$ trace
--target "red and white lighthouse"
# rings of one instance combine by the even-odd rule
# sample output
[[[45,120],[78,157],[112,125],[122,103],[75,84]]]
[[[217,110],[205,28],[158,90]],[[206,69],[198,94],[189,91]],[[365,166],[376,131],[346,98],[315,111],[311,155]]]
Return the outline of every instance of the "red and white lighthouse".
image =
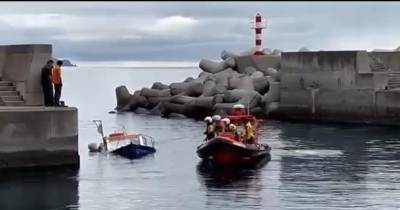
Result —
[[[255,50],[254,55],[264,55],[263,49],[262,46],[262,29],[266,28],[265,27],[263,24],[263,20],[261,15],[258,12],[257,15],[255,17],[255,22],[251,22],[256,24],[250,28],[255,29]]]

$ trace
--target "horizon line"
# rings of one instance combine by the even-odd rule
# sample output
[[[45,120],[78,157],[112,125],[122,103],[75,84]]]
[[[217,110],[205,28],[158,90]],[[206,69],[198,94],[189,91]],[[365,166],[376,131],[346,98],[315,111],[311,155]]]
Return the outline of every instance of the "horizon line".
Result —
[[[108,67],[129,68],[191,68],[198,67],[199,62],[189,61],[74,61],[70,61],[71,63],[76,65],[78,67]]]

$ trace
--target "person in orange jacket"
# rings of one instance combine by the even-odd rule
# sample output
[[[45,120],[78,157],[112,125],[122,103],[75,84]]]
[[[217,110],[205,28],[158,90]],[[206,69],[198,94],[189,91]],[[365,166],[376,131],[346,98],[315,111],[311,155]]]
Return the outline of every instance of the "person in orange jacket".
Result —
[[[54,92],[55,90],[54,97],[54,106],[60,106],[60,101],[62,86],[63,85],[61,75],[61,67],[63,64],[63,62],[59,60],[54,66],[52,70],[52,81],[54,85]]]

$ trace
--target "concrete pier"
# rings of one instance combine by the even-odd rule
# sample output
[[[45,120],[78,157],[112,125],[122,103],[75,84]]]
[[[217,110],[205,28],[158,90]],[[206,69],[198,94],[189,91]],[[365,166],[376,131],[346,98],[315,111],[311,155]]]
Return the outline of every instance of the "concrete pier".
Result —
[[[0,107],[0,169],[5,168],[10,168],[44,166],[57,166],[61,165],[70,166],[79,166],[78,143],[78,127],[77,123],[78,117],[78,112],[76,108],[40,107],[24,107]]]
[[[190,117],[201,118],[207,115],[218,114],[226,114],[226,109],[237,103],[248,105],[251,113],[257,113],[258,117],[295,120],[336,122],[361,123],[387,125],[400,125],[400,52],[369,52],[361,50],[339,51],[316,51],[282,52],[258,56],[250,55],[238,55],[224,50],[221,54],[222,62],[216,62],[205,59],[200,60],[199,66],[203,71],[194,81],[201,84],[196,86],[196,94],[192,95],[187,93],[190,82],[174,83],[170,85],[170,96],[158,97],[150,96],[147,88],[144,95],[137,91],[132,95],[124,86],[116,89],[118,111],[134,111],[138,108],[151,109],[151,114],[178,113]],[[229,97],[231,91],[241,91],[240,97]],[[201,106],[195,106],[196,101],[207,101]],[[254,92],[257,93],[253,100],[249,101]],[[159,93],[155,88],[152,92]],[[162,91],[168,92],[168,87]],[[183,100],[178,101],[176,97]]]
[[[43,167],[66,166],[79,167],[78,140],[78,112],[77,108],[71,107],[45,107],[44,104],[40,78],[42,68],[48,60],[52,58],[52,45],[8,45],[6,46],[0,46],[0,74],[1,78],[0,85],[0,169],[24,168],[29,167]]]
[[[280,100],[280,117],[287,119],[314,120],[321,121],[359,123],[390,125],[400,125],[400,92],[399,88],[400,84],[396,77],[400,71],[399,58],[400,52],[390,52],[380,53],[361,51],[320,51],[316,52],[282,52]]]

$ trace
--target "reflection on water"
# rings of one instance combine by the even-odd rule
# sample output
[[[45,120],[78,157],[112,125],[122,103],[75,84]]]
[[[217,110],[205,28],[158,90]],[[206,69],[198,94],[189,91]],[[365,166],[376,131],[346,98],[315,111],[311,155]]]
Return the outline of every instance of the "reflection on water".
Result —
[[[269,159],[265,157],[256,164],[250,167],[243,168],[239,167],[222,167],[215,164],[210,161],[205,160],[201,160],[198,164],[196,168],[198,173],[207,186],[224,186],[227,184],[231,184],[237,182],[235,181],[240,181],[245,180],[250,178],[265,165],[266,165]]]
[[[206,193],[206,206],[211,209],[216,207],[217,205],[219,209],[227,209],[237,207],[243,208],[246,207],[251,207],[258,208],[262,207],[262,191],[265,187],[261,180],[261,173],[260,168],[267,163],[266,158],[261,163],[261,164],[252,168],[243,169],[237,168],[221,168],[215,167],[208,161],[200,161],[197,167],[198,176],[199,181],[205,185]]]
[[[400,161],[398,152],[393,152],[400,144],[396,136],[396,131],[392,128],[368,126],[353,126],[302,124],[277,123],[280,130],[279,138],[283,145],[280,159],[281,169],[280,180],[281,184],[280,191],[283,206],[290,208],[296,207],[296,209],[329,208],[333,209],[344,208],[364,209],[399,208],[399,189],[392,191],[385,187],[389,185],[400,187],[400,178],[392,179],[394,174],[399,175],[400,169],[399,165]],[[292,195],[296,191],[300,193],[296,196]],[[374,162],[380,162],[377,168]]]
[[[8,172],[2,171],[0,175],[0,209],[4,210],[13,209],[30,209],[34,210],[55,209],[78,209],[78,182],[77,177],[78,171],[71,169],[58,169],[46,170],[40,169],[42,170],[24,170],[16,172]]]

